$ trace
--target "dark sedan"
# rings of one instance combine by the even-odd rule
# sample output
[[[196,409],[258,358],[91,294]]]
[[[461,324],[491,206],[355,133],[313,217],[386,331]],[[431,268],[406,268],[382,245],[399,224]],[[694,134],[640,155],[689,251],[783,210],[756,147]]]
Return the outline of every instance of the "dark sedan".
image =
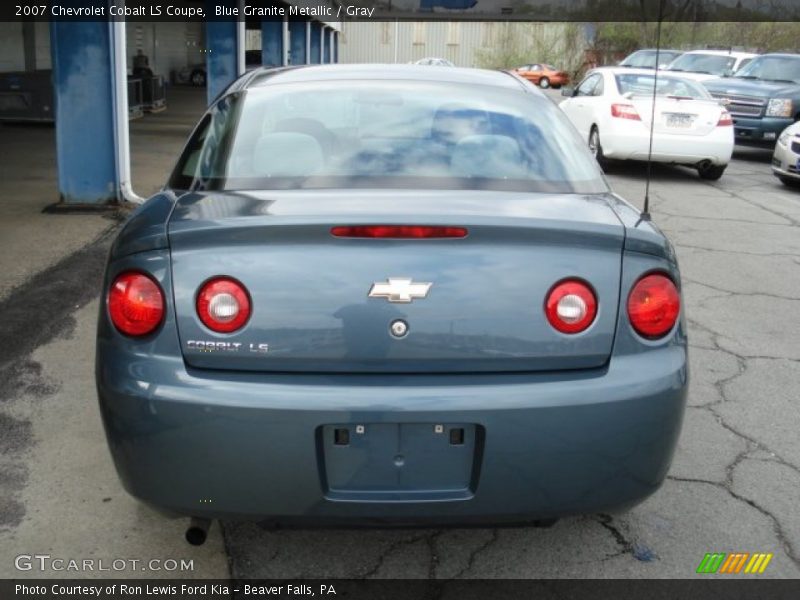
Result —
[[[189,538],[197,543],[209,518],[230,517],[279,523],[410,524],[551,522],[559,516],[626,508],[652,494],[665,479],[681,426],[687,386],[687,346],[677,263],[670,242],[629,204],[611,192],[594,158],[559,109],[539,91],[510,73],[451,68],[329,65],[250,71],[228,88],[201,119],[165,188],[135,212],[117,238],[109,258],[97,336],[97,387],[109,444],[122,482],[131,494],[168,512],[196,517]]]

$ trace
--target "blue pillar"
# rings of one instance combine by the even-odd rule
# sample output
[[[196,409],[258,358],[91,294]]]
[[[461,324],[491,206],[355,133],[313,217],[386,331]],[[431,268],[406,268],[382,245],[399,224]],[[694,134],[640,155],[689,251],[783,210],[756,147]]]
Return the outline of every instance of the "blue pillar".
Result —
[[[206,25],[206,41],[207,53],[206,57],[207,75],[207,100],[209,104],[232,82],[238,77],[238,21],[229,21],[207,20]]]
[[[311,24],[310,63],[315,64],[321,63],[321,42],[322,24],[314,20]]]
[[[289,20],[290,42],[290,51],[289,64],[295,65],[306,64],[306,22],[303,20]]]
[[[263,20],[261,24],[262,54],[262,65],[279,66],[283,65],[283,20]]]
[[[330,32],[327,27],[323,26],[322,45],[322,63],[326,64],[330,62]]]
[[[113,40],[110,25],[105,21],[62,21],[52,20],[50,24],[52,68],[56,109],[56,146],[59,195],[62,202],[70,204],[98,204],[114,202],[119,199],[119,178],[116,161],[114,83],[115,74],[112,65]]]

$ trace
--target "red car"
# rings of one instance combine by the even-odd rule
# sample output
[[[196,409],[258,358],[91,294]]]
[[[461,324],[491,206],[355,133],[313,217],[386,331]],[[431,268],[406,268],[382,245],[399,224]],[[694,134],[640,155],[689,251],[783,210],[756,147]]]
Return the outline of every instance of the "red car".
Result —
[[[534,63],[521,66],[514,70],[516,74],[543,88],[553,87],[558,88],[569,83],[570,79],[569,74],[551,65]]]

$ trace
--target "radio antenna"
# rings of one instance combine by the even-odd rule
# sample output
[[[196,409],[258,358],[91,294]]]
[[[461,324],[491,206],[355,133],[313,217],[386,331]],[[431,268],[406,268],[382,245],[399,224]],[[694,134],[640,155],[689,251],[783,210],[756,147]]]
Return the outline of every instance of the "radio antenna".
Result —
[[[657,93],[658,76],[660,61],[660,47],[664,0],[659,0],[659,8],[657,21],[656,40],[656,51],[654,75],[649,136],[649,144],[646,171],[646,183],[643,209],[640,215],[640,219],[644,221],[650,221],[651,217],[649,209],[650,200],[649,195],[650,189],[652,162],[653,140],[654,130],[655,112]]]

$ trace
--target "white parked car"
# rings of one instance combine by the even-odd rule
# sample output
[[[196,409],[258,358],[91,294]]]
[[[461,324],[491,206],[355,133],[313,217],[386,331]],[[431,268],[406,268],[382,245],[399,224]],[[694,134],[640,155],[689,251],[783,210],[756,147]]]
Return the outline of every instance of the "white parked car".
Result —
[[[416,61],[412,64],[431,66],[436,66],[455,67],[454,63],[446,59],[434,57],[430,57],[426,58],[423,58]]]
[[[775,148],[772,163],[773,174],[779,178],[781,182],[788,186],[796,187],[800,187],[800,122],[796,122],[785,129],[778,138]]]
[[[662,69],[666,67],[683,53],[681,50],[663,49],[658,50],[654,49],[644,49],[638,50],[629,55],[618,64],[622,67],[633,68],[653,69],[657,68]]]
[[[697,81],[703,81],[732,75],[758,55],[753,53],[717,50],[697,50],[684,53],[666,67],[667,71],[678,73],[682,76]]]
[[[614,67],[593,69],[575,89],[564,88],[561,95],[570,96],[559,105],[586,142],[602,166],[610,159],[631,160],[644,160],[648,159],[651,115],[654,114],[652,154],[652,161],[694,166],[703,179],[715,180],[721,177],[731,158],[734,145],[733,123],[730,115],[699,83],[674,75],[658,72],[655,106],[653,110],[654,71]]]

